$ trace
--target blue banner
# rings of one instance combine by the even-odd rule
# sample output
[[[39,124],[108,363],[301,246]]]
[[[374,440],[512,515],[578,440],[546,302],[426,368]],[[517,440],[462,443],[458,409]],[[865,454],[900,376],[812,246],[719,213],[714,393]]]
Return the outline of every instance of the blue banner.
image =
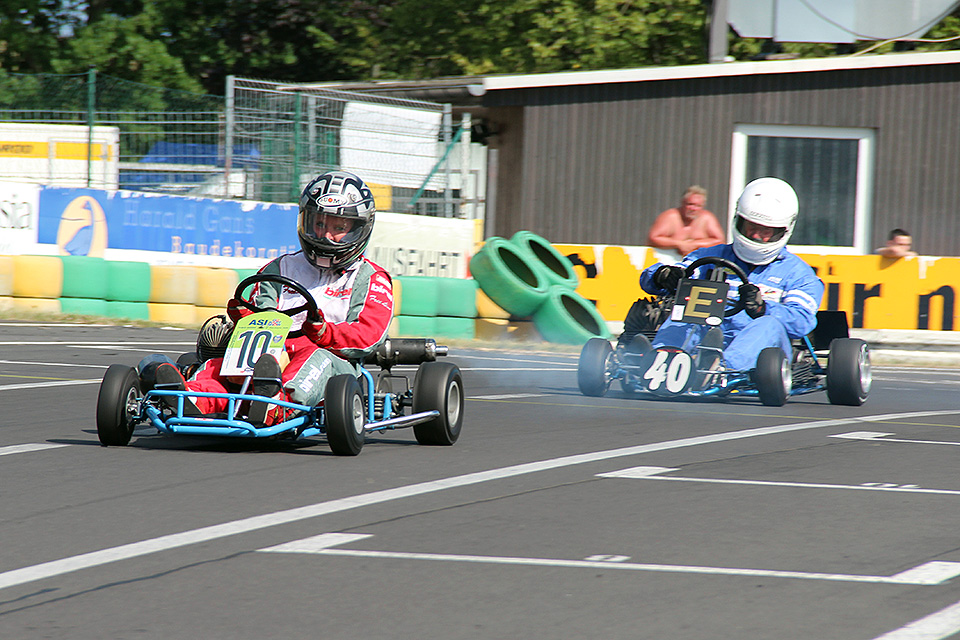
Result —
[[[300,247],[296,231],[297,204],[255,203],[182,196],[158,195],[128,191],[107,191],[79,188],[42,187],[39,198],[38,243],[54,244],[69,255],[102,256],[105,248],[154,251],[179,254],[269,259],[287,253],[298,251]]]

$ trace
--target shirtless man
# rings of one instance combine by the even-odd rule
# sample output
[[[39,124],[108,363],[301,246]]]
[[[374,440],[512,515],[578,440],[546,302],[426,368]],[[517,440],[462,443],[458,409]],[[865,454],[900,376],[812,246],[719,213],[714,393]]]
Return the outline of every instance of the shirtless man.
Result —
[[[719,222],[713,213],[703,208],[706,201],[706,190],[699,186],[694,185],[687,188],[682,198],[680,207],[667,209],[659,215],[651,227],[648,236],[648,245],[655,248],[676,251],[681,257],[698,248],[713,246],[725,242],[725,234]]]

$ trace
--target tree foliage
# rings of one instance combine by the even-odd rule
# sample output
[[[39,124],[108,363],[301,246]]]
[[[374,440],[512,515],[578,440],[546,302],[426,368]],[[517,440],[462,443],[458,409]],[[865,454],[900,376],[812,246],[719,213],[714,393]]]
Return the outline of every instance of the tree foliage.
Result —
[[[93,64],[102,73],[149,85],[222,94],[227,74],[295,82],[323,82],[378,79],[422,79],[446,76],[504,73],[526,73],[706,63],[709,0],[369,0],[39,0],[20,0],[0,3],[0,73],[81,73]],[[729,51],[737,60],[758,57],[770,42],[731,37]],[[784,44],[780,51],[806,57],[837,54],[836,46],[819,44]],[[960,34],[960,14],[958,10],[930,32],[928,39],[944,39]],[[959,41],[917,43],[916,50],[960,49]],[[891,43],[876,48],[877,53],[893,50]],[[858,43],[857,49],[873,47],[876,43]]]

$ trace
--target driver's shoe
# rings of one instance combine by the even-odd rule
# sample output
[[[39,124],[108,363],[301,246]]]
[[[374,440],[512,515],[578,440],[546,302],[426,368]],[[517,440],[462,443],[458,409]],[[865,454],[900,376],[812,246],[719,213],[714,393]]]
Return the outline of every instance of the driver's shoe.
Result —
[[[155,380],[154,389],[158,390],[179,391],[185,391],[187,387],[185,379],[177,367],[170,363],[160,363],[155,370]],[[188,417],[196,417],[204,415],[189,397],[183,396],[183,416]],[[166,395],[161,398],[164,405],[176,413],[178,405],[178,396]]]
[[[252,394],[273,398],[279,396],[282,386],[281,376],[283,372],[277,360],[272,354],[263,354],[256,363],[253,370],[252,389]],[[264,424],[269,409],[276,406],[260,401],[251,401],[251,406],[248,416],[248,421],[252,424]]]

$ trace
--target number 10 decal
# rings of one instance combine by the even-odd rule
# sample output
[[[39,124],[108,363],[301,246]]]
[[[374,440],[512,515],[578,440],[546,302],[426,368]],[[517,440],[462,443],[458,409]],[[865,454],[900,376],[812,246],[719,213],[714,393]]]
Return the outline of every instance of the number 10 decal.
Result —
[[[267,352],[270,346],[272,335],[271,331],[261,330],[255,333],[252,331],[246,331],[237,336],[242,342],[241,346],[234,362],[235,366],[253,368],[260,356]]]
[[[673,394],[680,394],[687,388],[693,368],[693,362],[690,355],[682,351],[658,350],[652,363],[643,375],[644,380],[648,380],[647,387],[652,393],[658,391]]]

